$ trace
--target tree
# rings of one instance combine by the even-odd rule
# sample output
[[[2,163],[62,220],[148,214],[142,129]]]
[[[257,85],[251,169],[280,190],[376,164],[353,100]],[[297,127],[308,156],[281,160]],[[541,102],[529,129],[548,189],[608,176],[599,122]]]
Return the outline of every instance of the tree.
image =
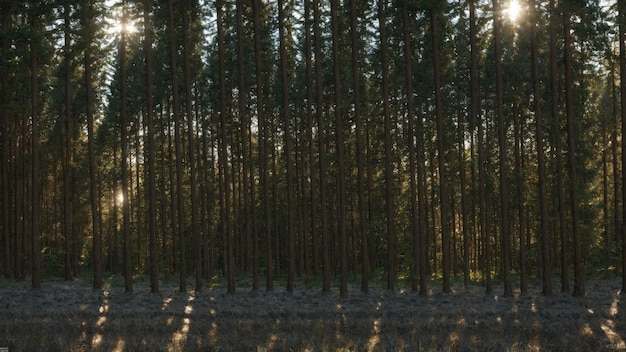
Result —
[[[227,114],[228,110],[226,102],[225,52],[223,12],[224,2],[221,0],[216,1],[217,13],[217,29],[218,51],[219,79],[219,105],[220,127],[220,136],[219,155],[222,179],[224,192],[223,193],[222,220],[227,241],[226,245],[227,249],[226,253],[227,289],[229,293],[235,293],[235,273],[234,244],[231,223],[231,210],[230,179],[228,167],[227,144],[227,123],[228,119]]]
[[[32,152],[33,156],[32,169],[32,239],[31,247],[32,257],[31,285],[33,289],[41,289],[40,235],[40,210],[39,212],[40,201],[39,196],[40,188],[39,167],[40,169],[39,148],[39,82],[38,78],[39,72],[39,45],[37,36],[39,35],[41,26],[38,6],[34,6],[30,19],[30,24],[33,34],[31,41],[31,101],[32,135]],[[8,226],[5,222],[3,227]],[[4,188],[4,193],[8,190]]]
[[[247,92],[248,88],[246,81],[246,53],[244,39],[246,38],[243,20],[246,2],[240,0],[236,2],[237,22],[236,28],[237,32],[238,87],[239,91],[238,100],[238,106],[240,117],[241,125],[241,145],[243,176],[243,197],[245,217],[245,236],[247,244],[248,261],[251,261],[253,280],[252,287],[254,291],[258,289],[259,264],[258,255],[258,239],[255,189],[254,172],[252,164],[252,140],[250,113],[246,110],[249,97]]]
[[[175,31],[175,13],[173,0],[168,0],[168,26],[171,79],[172,85],[172,111],[174,126],[174,137],[176,168],[176,194],[177,222],[176,226],[180,249],[179,256],[179,289],[182,293],[186,291],[186,264],[185,241],[185,220],[183,190],[183,167],[182,160],[183,156],[182,127],[183,122],[180,116],[180,101],[178,89],[178,76],[177,72],[178,68],[177,63],[177,46]]]
[[[619,26],[620,70],[620,72],[622,79],[620,80],[621,98],[621,111],[622,131],[626,131],[626,80],[622,78],[626,75],[626,2],[618,0],[619,19],[620,17]],[[622,190],[622,200],[623,204],[622,208],[623,212],[623,219],[626,219],[626,140],[622,137],[622,181],[623,185]],[[622,294],[626,293],[626,226],[622,226],[622,287],[621,292]]]
[[[71,75],[72,71],[71,59],[72,61],[70,17],[71,8],[69,3],[65,3],[63,7],[64,31],[64,124],[63,173],[63,223],[65,250],[65,281],[72,280],[73,276],[72,253],[71,244],[75,240],[74,231],[72,189],[72,156],[73,144],[72,133],[73,123],[71,107],[72,97],[71,87],[72,83]]]
[[[508,210],[507,183],[506,172],[507,168],[506,161],[506,143],[504,115],[503,90],[502,85],[502,65],[500,35],[500,8],[498,0],[493,0],[494,15],[493,34],[495,56],[496,104],[498,128],[499,169],[500,193],[500,219],[501,223],[500,232],[502,243],[502,254],[504,281],[504,295],[508,296],[512,295],[511,281],[510,272],[511,268],[510,249],[510,242],[508,224]]]
[[[330,292],[330,260],[328,232],[326,177],[326,163],[325,158],[326,150],[324,138],[324,134],[323,113],[322,109],[323,103],[323,97],[322,92],[323,88],[322,75],[322,52],[320,8],[319,0],[313,0],[314,32],[315,58],[315,91],[316,113],[318,141],[318,160],[320,192],[320,228],[322,247],[322,292]]]
[[[569,4],[564,5],[564,54],[565,76],[566,111],[567,131],[568,160],[570,185],[570,206],[572,226],[572,233],[574,253],[574,290],[573,294],[577,296],[584,296],[584,287],[581,245],[580,241],[578,193],[578,185],[576,155],[576,142],[574,114],[573,86],[572,47],[572,39],[570,29],[570,19]],[[564,272],[568,268],[563,268]]]
[[[84,56],[85,99],[87,122],[89,170],[89,184],[93,243],[93,256],[94,260],[93,267],[93,289],[101,289],[103,280],[102,253],[102,241],[100,227],[98,200],[98,189],[95,150],[94,115],[95,100],[95,95],[93,83],[93,54],[92,52],[94,25],[93,21],[94,13],[93,3],[87,2],[84,6],[83,13],[85,49]]]
[[[189,5],[189,1],[185,1],[183,7],[182,23],[183,41],[183,64],[184,70],[185,104],[185,108],[187,120],[187,135],[190,188],[191,206],[191,230],[193,245],[194,270],[195,274],[195,291],[202,291],[202,274],[200,237],[198,225],[198,192],[195,147],[196,147],[195,140],[193,105],[191,74],[191,55],[190,51],[191,43],[189,23],[193,17],[192,13],[193,9]]]
[[[146,122],[147,126],[146,145],[146,156],[148,180],[148,220],[150,267],[151,292],[155,293],[159,291],[159,260],[157,232],[157,211],[156,188],[156,156],[154,114],[153,89],[153,61],[152,46],[153,44],[150,14],[152,7],[150,0],[143,0],[144,30],[145,34],[144,43],[144,48],[146,75]]]
[[[284,144],[284,150],[286,161],[287,195],[287,200],[288,204],[287,209],[288,255],[288,275],[287,292],[293,292],[294,281],[296,265],[295,250],[295,203],[293,177],[294,179],[294,168],[292,158],[290,128],[290,100],[288,80],[289,73],[287,69],[288,65],[287,46],[288,28],[286,28],[287,19],[285,17],[285,4],[282,0],[278,0],[278,13],[280,65],[281,83]],[[291,7],[289,1],[286,7]]]
[[[442,248],[443,291],[445,293],[451,292],[450,281],[450,238],[449,219],[450,215],[448,201],[448,187],[446,173],[446,150],[444,138],[444,129],[443,112],[441,92],[441,78],[439,42],[439,19],[442,2],[431,3],[430,13],[430,17],[433,63],[433,71],[435,94],[435,108],[438,162],[440,209]]]
[[[338,10],[339,4],[337,0],[331,0],[330,4],[331,8],[332,44],[333,76],[333,85],[334,89],[333,93],[334,103],[335,131],[336,146],[337,166],[337,200],[338,216],[337,221],[339,242],[340,280],[340,295],[345,298],[348,294],[347,285],[347,238],[345,226],[346,220],[346,213],[345,174],[343,125],[341,112],[340,79],[339,43],[338,14]]]
[[[129,293],[133,291],[132,267],[131,258],[131,241],[130,210],[129,178],[128,155],[128,122],[127,79],[126,38],[127,34],[125,28],[127,19],[125,2],[123,0],[121,19],[122,26],[120,34],[119,52],[120,70],[121,74],[120,83],[120,103],[121,157],[121,179],[122,187],[121,192],[123,219],[123,240],[125,292]]]
[[[9,141],[9,122],[8,124],[9,115],[7,107],[9,100],[9,70],[4,68],[0,74],[0,100],[3,107],[0,111],[1,117],[0,121],[1,127],[0,134],[1,158],[0,162],[2,202],[2,228],[3,260],[2,260],[4,275],[6,278],[10,277],[11,270],[10,233],[8,225],[10,220],[9,189],[9,177],[8,168],[10,155],[8,151]],[[10,6],[12,2],[6,1],[1,3],[2,19],[1,24],[2,28],[1,57],[3,67],[7,66],[10,42],[6,33],[9,31],[9,21],[11,10]],[[35,59],[35,64],[31,63],[31,67],[37,64]],[[33,59],[36,56],[32,55]]]
[[[547,195],[545,162],[543,116],[541,108],[541,96],[539,70],[537,27],[535,20],[539,18],[538,9],[535,0],[531,4],[531,52],[532,77],[533,93],[533,99],[535,119],[535,137],[537,152],[538,184],[539,190],[540,219],[539,238],[540,236],[541,246],[543,289],[543,295],[552,295],[552,277],[550,261],[550,248],[548,228],[548,222]]]
[[[350,0],[350,21],[352,77],[354,118],[356,139],[356,150],[358,181],[358,206],[359,230],[361,241],[361,291],[365,293],[369,292],[369,273],[368,250],[368,219],[365,188],[365,174],[366,170],[364,150],[365,147],[364,142],[363,120],[361,110],[361,104],[360,84],[361,80],[360,59],[359,61],[360,54],[358,40],[357,11],[357,0]],[[407,77],[410,76],[410,71],[407,67]],[[413,91],[408,86],[407,91]],[[412,82],[409,78],[407,82]],[[411,131],[408,135],[412,136]]]
[[[378,12],[381,58],[381,93],[382,113],[384,121],[384,149],[385,171],[385,195],[386,217],[387,245],[387,288],[393,290],[395,287],[397,271],[396,266],[396,236],[394,226],[395,216],[393,170],[392,155],[391,120],[389,89],[388,41],[386,28],[387,24],[386,19],[386,0],[378,0]]]

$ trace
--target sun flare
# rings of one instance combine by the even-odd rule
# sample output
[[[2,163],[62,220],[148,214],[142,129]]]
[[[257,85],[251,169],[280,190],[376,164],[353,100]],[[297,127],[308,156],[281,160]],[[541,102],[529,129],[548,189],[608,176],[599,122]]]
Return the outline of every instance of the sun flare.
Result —
[[[506,10],[506,14],[510,21],[514,23],[517,22],[517,21],[520,16],[522,12],[522,8],[520,4],[517,0],[510,0],[508,4],[508,6]]]
[[[112,25],[110,29],[110,32],[116,34],[124,32],[128,34],[132,34],[137,32],[137,28],[134,24],[130,23],[124,23],[120,21],[115,21]]]

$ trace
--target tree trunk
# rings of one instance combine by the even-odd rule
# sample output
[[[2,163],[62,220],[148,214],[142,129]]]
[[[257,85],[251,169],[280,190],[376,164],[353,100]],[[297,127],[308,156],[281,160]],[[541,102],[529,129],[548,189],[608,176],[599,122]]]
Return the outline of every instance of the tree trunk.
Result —
[[[623,1],[618,1],[619,15],[620,20],[619,24],[620,52],[620,71],[622,79],[620,80],[621,98],[621,108],[622,134],[626,129],[626,79],[622,78],[626,76],[626,3]],[[622,231],[622,285],[621,292],[623,296],[626,292],[626,226],[623,226]],[[626,139],[622,137],[622,183],[626,185]],[[622,203],[623,218],[626,219],[626,187],[622,186],[622,197],[623,205]]]
[[[283,0],[278,0],[278,19],[280,48],[279,50],[280,60],[282,103],[282,107],[284,134],[284,150],[286,161],[287,195],[287,224],[288,246],[288,273],[287,292],[293,292],[294,286],[295,268],[296,270],[295,235],[296,231],[295,224],[295,213],[296,207],[294,193],[294,167],[291,153],[290,116],[288,74],[287,68],[289,64],[287,56],[287,42],[288,33],[284,23],[288,22],[285,18],[285,5]]]
[[[340,98],[339,47],[338,10],[339,4],[337,0],[330,0],[331,12],[332,42],[333,74],[333,87],[335,126],[336,149],[338,174],[337,175],[337,197],[338,227],[339,249],[340,273],[340,293],[341,297],[346,297],[348,293],[347,286],[347,239],[345,226],[346,218],[345,172],[344,155],[343,127],[341,109]]]
[[[316,114],[318,129],[318,147],[320,194],[320,228],[322,247],[322,292],[330,292],[330,249],[329,249],[326,190],[326,151],[324,137],[323,111],[322,107],[323,103],[322,61],[321,23],[320,16],[319,0],[313,0],[314,22],[315,67],[316,95]]]
[[[506,138],[505,129],[503,95],[500,32],[501,23],[500,20],[500,8],[498,0],[493,0],[494,16],[493,32],[494,38],[495,62],[496,86],[496,109],[498,125],[499,172],[500,190],[501,225],[500,232],[502,244],[502,253],[504,284],[504,295],[508,296],[512,295],[511,279],[511,262],[510,243],[508,223],[508,209],[507,182],[506,173],[507,169],[506,160]]]
[[[252,267],[252,274],[253,278],[252,285],[252,290],[258,290],[258,271],[256,254],[254,248],[254,240],[256,237],[256,205],[254,201],[254,175],[251,166],[251,142],[250,115],[247,111],[248,87],[246,86],[245,73],[246,55],[244,47],[244,35],[243,14],[245,10],[246,2],[242,0],[238,0],[236,4],[237,28],[237,49],[238,71],[238,87],[239,91],[238,100],[238,105],[241,125],[241,147],[243,175],[243,193],[244,225],[245,227],[244,232],[247,256],[246,260],[248,268]]]
[[[256,92],[256,98],[257,116],[259,128],[259,135],[258,150],[260,166],[259,167],[261,186],[263,190],[262,200],[263,204],[263,223],[266,241],[266,289],[269,291],[273,290],[273,279],[272,248],[271,243],[272,237],[271,218],[270,197],[269,170],[269,161],[268,157],[269,151],[269,129],[266,115],[264,111],[264,95],[262,54],[261,37],[261,13],[263,5],[262,0],[252,0],[254,25],[254,45]],[[258,241],[255,238],[255,247]]]
[[[318,207],[315,189],[316,189],[315,182],[316,175],[315,160],[314,156],[315,154],[314,138],[313,133],[314,127],[313,114],[312,110],[314,97],[313,76],[311,60],[312,60],[312,46],[310,12],[311,2],[306,0],[304,5],[305,9],[305,39],[306,43],[305,48],[306,66],[305,64],[306,76],[307,116],[307,142],[309,151],[309,174],[310,182],[309,186],[310,190],[310,227],[312,267],[311,273],[316,276],[319,264],[318,257],[318,249],[316,237],[317,219],[318,219],[317,212]]]
[[[154,123],[153,83],[152,74],[153,70],[152,53],[152,29],[150,15],[152,8],[150,0],[143,0],[144,12],[144,28],[145,34],[144,45],[144,49],[146,73],[146,119],[147,127],[146,146],[146,156],[148,180],[148,220],[149,242],[151,292],[155,293],[159,292],[159,260],[157,232],[157,223],[156,178],[156,156],[155,137],[156,133]]]
[[[88,148],[90,191],[91,219],[92,223],[93,253],[94,262],[93,263],[93,289],[102,289],[103,278],[102,255],[102,240],[100,230],[100,226],[97,188],[98,184],[98,179],[96,166],[95,147],[94,120],[94,103],[93,70],[92,65],[93,61],[91,45],[93,40],[92,25],[92,8],[90,3],[85,11],[84,18],[86,22],[86,47],[84,55],[85,98],[87,121]]]
[[[129,293],[133,291],[132,274],[131,251],[130,204],[129,202],[130,198],[128,190],[129,172],[127,163],[128,159],[128,141],[127,132],[128,124],[127,99],[126,36],[125,29],[122,28],[119,47],[120,55],[121,76],[120,87],[120,97],[121,101],[120,105],[121,155],[122,191],[123,233],[124,272],[125,280],[125,292]],[[125,24],[126,20],[126,12],[125,5],[123,5],[122,14],[122,23]]]
[[[0,132],[1,144],[1,163],[0,167],[2,187],[2,230],[3,256],[2,261],[4,272],[4,276],[8,279],[11,275],[11,259],[9,223],[10,219],[9,180],[9,174],[8,169],[10,158],[9,149],[9,139],[8,135],[9,131],[9,115],[7,109],[4,108],[0,110],[1,117],[0,120],[1,128]],[[8,105],[9,80],[9,73],[7,69],[0,72],[0,100],[3,107]],[[10,2],[6,1],[2,3],[2,19],[1,24],[3,33],[6,33],[9,29],[9,24]],[[9,37],[3,34],[2,38],[2,63],[6,62],[7,55],[10,49]],[[37,67],[36,52],[33,51],[34,47],[31,47],[31,70],[35,67]],[[31,79],[36,81],[31,83],[31,88],[36,83],[37,77],[33,70],[31,73]],[[31,26],[37,25],[37,18],[31,19]],[[37,140],[34,133],[33,134],[33,140]],[[33,216],[33,220],[37,219]]]
[[[564,45],[565,81],[566,107],[567,129],[568,159],[570,186],[570,203],[572,227],[572,233],[574,252],[574,289],[573,294],[576,296],[584,296],[584,287],[583,268],[579,224],[578,186],[575,143],[576,142],[574,114],[573,87],[572,47],[572,37],[570,31],[570,15],[568,5],[565,5],[564,24],[564,36],[565,40]],[[567,271],[567,268],[562,269]]]
[[[183,57],[185,96],[186,98],[185,103],[187,122],[187,134],[189,174],[190,184],[191,210],[191,232],[193,244],[193,254],[195,278],[195,291],[198,292],[202,290],[203,283],[202,278],[201,251],[200,237],[198,225],[198,190],[196,172],[195,137],[191,72],[191,54],[191,50],[189,22],[194,16],[192,11],[189,7],[187,1],[185,1],[183,7],[182,23],[183,39]]]
[[[440,209],[441,221],[442,253],[443,289],[444,294],[451,292],[450,281],[450,231],[449,227],[450,211],[449,209],[446,170],[446,148],[444,138],[444,129],[443,112],[441,90],[439,40],[439,30],[438,17],[440,13],[439,3],[431,5],[430,14],[430,18],[433,54],[433,65],[435,96],[436,131],[437,139],[438,158]]]
[[[72,188],[71,184],[72,172],[72,151],[73,147],[72,136],[71,95],[71,53],[70,22],[70,3],[64,5],[64,67],[65,71],[64,80],[64,127],[63,182],[63,222],[65,250],[65,281],[72,280],[73,276],[72,254],[71,245],[74,238],[72,206]]]
[[[174,127],[174,139],[176,174],[176,195],[177,215],[175,228],[178,236],[179,247],[179,292],[186,292],[186,259],[184,206],[183,191],[183,167],[182,160],[183,156],[182,127],[183,122],[180,116],[180,103],[178,89],[177,67],[177,62],[176,58],[178,50],[178,46],[176,42],[175,27],[175,17],[173,0],[168,0],[168,24],[170,64],[172,91],[172,112]]]
[[[351,46],[352,55],[353,93],[354,117],[356,140],[356,149],[358,181],[358,201],[359,223],[359,230],[361,241],[361,291],[365,293],[369,292],[369,287],[368,238],[368,226],[369,228],[367,209],[365,187],[365,175],[366,169],[364,153],[363,149],[367,147],[364,143],[363,120],[361,113],[360,81],[362,78],[360,69],[357,16],[356,0],[350,0]],[[409,69],[407,69],[407,75],[409,75]]]
[[[536,130],[535,135],[537,154],[540,218],[539,239],[541,242],[541,246],[543,289],[543,295],[552,295],[552,278],[550,256],[550,248],[548,228],[548,203],[545,163],[543,116],[541,108],[541,95],[539,69],[537,28],[537,24],[531,24],[531,55],[533,98]],[[536,0],[533,0],[531,7],[532,13],[534,20],[539,18]]]
[[[568,244],[567,231],[565,221],[565,192],[563,183],[562,168],[562,145],[559,128],[555,134],[555,149],[556,159],[557,181],[559,204],[559,226],[561,245],[561,292],[569,292],[568,249]],[[556,9],[555,0],[550,0],[549,9],[550,7],[550,21],[549,25],[550,37],[550,51],[551,95],[551,111],[553,122],[556,126],[560,126],[559,101],[558,69],[557,62],[557,40],[556,23],[558,16]]]
[[[219,104],[220,126],[220,135],[219,156],[222,174],[223,184],[223,196],[224,200],[222,212],[226,238],[227,276],[227,289],[229,293],[235,293],[235,264],[234,241],[231,223],[231,199],[229,182],[231,181],[229,174],[227,147],[228,147],[227,134],[227,123],[228,119],[227,114],[228,109],[226,105],[226,87],[225,64],[225,57],[224,26],[223,22],[224,10],[224,0],[219,0],[216,2],[217,12],[217,29],[218,51],[219,77]]]
[[[385,166],[385,187],[386,209],[387,252],[387,288],[391,290],[395,289],[397,268],[396,270],[396,236],[394,227],[395,217],[393,168],[392,157],[391,119],[389,91],[389,69],[388,58],[389,54],[386,24],[386,0],[378,0],[378,12],[381,52],[381,68],[382,80],[381,84],[384,127],[384,144]]]
[[[39,164],[39,86],[38,77],[39,65],[38,61],[39,57],[39,43],[33,38],[31,44],[31,101],[32,135],[32,217],[32,237],[31,250],[32,254],[31,287],[34,289],[41,289],[40,232],[40,202],[39,195],[40,191]],[[33,15],[30,20],[30,26],[34,33],[39,33],[39,15]],[[7,227],[8,222],[4,222],[3,228]],[[8,192],[8,189],[3,189],[4,193]],[[2,122],[6,124],[6,119]]]

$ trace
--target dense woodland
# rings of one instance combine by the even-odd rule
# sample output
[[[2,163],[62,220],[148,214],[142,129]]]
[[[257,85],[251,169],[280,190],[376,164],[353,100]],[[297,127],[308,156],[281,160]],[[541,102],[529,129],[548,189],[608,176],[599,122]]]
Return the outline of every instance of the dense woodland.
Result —
[[[31,278],[33,289],[52,277],[92,276],[95,289],[101,287],[106,274],[123,274],[126,291],[133,291],[133,278],[146,274],[155,293],[163,280],[180,280],[180,291],[224,277],[229,292],[234,292],[242,275],[253,288],[272,290],[276,280],[284,280],[287,291],[308,280],[326,292],[337,287],[344,297],[352,281],[366,293],[374,279],[389,288],[408,287],[425,295],[435,284],[450,293],[452,280],[484,285],[488,293],[500,282],[506,295],[539,284],[547,296],[558,290],[584,296],[586,278],[626,275],[625,139],[626,81],[619,78],[626,69],[626,1],[459,0],[455,1],[363,0],[229,0],[1,1],[0,105],[1,121],[1,270],[8,279]]]

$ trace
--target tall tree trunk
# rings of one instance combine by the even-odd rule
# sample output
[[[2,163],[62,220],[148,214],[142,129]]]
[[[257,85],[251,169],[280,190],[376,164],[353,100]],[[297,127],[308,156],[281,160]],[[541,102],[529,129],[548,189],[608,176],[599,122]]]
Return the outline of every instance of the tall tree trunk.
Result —
[[[88,4],[84,14],[86,37],[86,43],[84,56],[85,98],[87,121],[89,171],[90,189],[91,220],[92,222],[93,256],[94,260],[93,265],[93,289],[102,289],[103,278],[102,255],[102,241],[100,227],[97,186],[98,188],[98,179],[96,166],[95,147],[94,120],[94,103],[93,70],[92,66],[93,60],[91,45],[93,40],[93,33],[91,28],[93,24],[93,9],[91,4]]]
[[[183,7],[182,23],[183,39],[183,65],[184,69],[185,103],[187,122],[187,136],[189,168],[191,207],[191,232],[193,244],[193,254],[195,278],[195,291],[198,292],[202,290],[203,283],[202,278],[201,251],[200,237],[198,219],[198,195],[196,159],[195,152],[195,136],[193,106],[192,84],[191,79],[191,48],[189,23],[194,17],[192,10],[189,7],[188,1],[185,1]]]
[[[386,25],[386,0],[378,0],[378,15],[380,36],[381,54],[381,68],[382,80],[381,85],[384,128],[385,179],[386,217],[387,245],[387,289],[394,289],[396,281],[396,236],[394,227],[395,217],[393,170],[392,155],[391,120],[390,103],[388,82],[389,78],[388,49],[388,43]]]
[[[235,263],[234,242],[231,223],[231,215],[230,182],[227,147],[228,147],[227,134],[227,123],[228,119],[227,115],[228,109],[226,105],[226,91],[225,58],[224,25],[223,21],[224,11],[224,0],[219,0],[216,2],[217,12],[217,29],[218,51],[219,79],[219,104],[220,126],[220,148],[219,156],[222,174],[224,191],[223,194],[224,199],[223,210],[223,219],[227,243],[225,244],[227,247],[226,253],[227,259],[227,289],[229,293],[235,293]]]
[[[526,192],[524,173],[525,150],[524,145],[524,117],[519,111],[519,104],[514,101],[513,112],[514,126],[515,144],[514,148],[515,162],[515,169],[519,179],[517,188],[518,208],[519,246],[519,262],[520,284],[520,292],[523,294],[527,293],[528,287],[527,258],[526,237],[526,225],[525,221],[526,207],[524,199]]]
[[[3,257],[2,261],[5,277],[10,279],[11,271],[11,261],[10,238],[9,224],[10,218],[9,189],[9,174],[8,170],[10,155],[8,151],[9,143],[9,139],[8,135],[9,129],[9,115],[6,108],[2,108],[0,111],[1,116],[0,121],[1,128],[0,133],[1,143],[1,163],[0,167],[2,187],[2,229]],[[3,70],[0,73],[0,99],[2,106],[8,106],[8,92],[10,88],[8,80],[9,76],[8,70]],[[5,33],[9,30],[9,24],[10,2],[6,1],[1,3],[2,18],[1,22],[2,32]],[[8,53],[10,49],[9,37],[3,34],[2,39],[2,65],[4,66],[7,61]],[[36,52],[33,52],[34,47],[31,47],[31,60],[35,57]],[[36,25],[37,19],[33,18],[30,26]],[[31,61],[31,69],[37,66],[36,59],[34,63]],[[36,75],[31,71],[31,79],[37,79]],[[34,133],[33,134],[33,140],[36,140]],[[37,219],[33,216],[33,220]]]
[[[176,58],[178,50],[178,46],[176,42],[175,27],[175,17],[173,0],[168,0],[168,23],[169,47],[172,89],[172,112],[174,127],[174,139],[176,174],[176,195],[177,211],[176,226],[175,226],[179,241],[179,288],[180,292],[186,292],[186,252],[184,207],[183,190],[183,167],[182,160],[183,156],[182,127],[183,122],[180,116],[180,102],[178,90],[178,78],[177,72],[178,68]]]
[[[256,254],[254,247],[254,238],[256,238],[256,219],[256,205],[254,201],[254,178],[253,171],[251,167],[251,142],[250,115],[247,111],[248,87],[246,85],[245,69],[246,61],[244,45],[244,32],[243,15],[247,3],[242,0],[238,0],[236,4],[237,28],[237,49],[238,71],[238,87],[239,91],[238,100],[238,105],[241,125],[241,137],[243,180],[243,205],[245,216],[244,221],[247,258],[247,266],[252,268],[253,281],[252,286],[252,290],[258,290],[258,270]]]
[[[73,276],[72,254],[71,245],[74,239],[73,230],[72,201],[72,188],[71,184],[72,172],[72,151],[73,147],[72,136],[71,88],[71,49],[70,26],[70,6],[68,2],[64,7],[64,67],[65,71],[64,80],[64,128],[63,183],[63,222],[65,250],[65,281],[72,280]]]
[[[512,295],[511,279],[511,262],[510,243],[508,223],[508,209],[507,182],[506,173],[507,169],[506,160],[506,137],[505,128],[502,77],[502,73],[500,33],[501,22],[500,21],[500,8],[498,0],[493,0],[494,16],[493,30],[495,58],[496,88],[496,109],[498,125],[499,167],[501,222],[500,232],[502,244],[502,253],[504,284],[504,295],[508,296]]]
[[[466,192],[467,182],[465,153],[465,121],[462,120],[462,113],[459,106],[458,118],[459,130],[459,161],[459,175],[461,203],[461,212],[462,222],[460,226],[462,227],[463,247],[463,271],[464,287],[467,292],[469,290],[470,280],[470,267],[469,254],[470,248],[469,219],[467,205],[468,202]],[[459,93],[459,102],[461,99]]]
[[[491,292],[492,288],[490,248],[490,237],[487,230],[487,215],[485,189],[486,172],[485,171],[485,152],[484,129],[486,121],[482,121],[479,115],[480,107],[480,103],[479,64],[477,42],[477,34],[475,10],[476,4],[476,0],[469,0],[470,29],[470,120],[477,126],[478,160],[478,181],[479,225],[479,236],[482,243],[483,251],[483,274],[487,293]]]
[[[31,287],[34,289],[41,289],[41,283],[40,237],[41,236],[40,221],[40,201],[39,196],[40,192],[39,169],[40,165],[39,154],[39,84],[38,80],[39,62],[39,44],[33,36],[31,44],[31,101],[32,135],[32,217],[32,237],[31,248],[32,256]],[[39,19],[39,15],[32,15],[30,22],[30,26],[34,34],[39,33],[40,28]],[[3,227],[7,226],[9,222],[4,222]],[[3,193],[9,190],[4,188]],[[4,119],[2,123],[7,123]]]
[[[622,134],[626,129],[626,79],[623,79],[626,75],[626,3],[623,1],[618,1],[619,15],[620,20],[619,25],[619,35],[620,41],[619,45],[620,49],[620,71],[622,79],[620,81],[621,97],[621,110]],[[622,290],[621,288],[622,295],[626,293],[626,226],[622,226]],[[622,183],[626,185],[626,139],[622,137]],[[626,187],[622,186],[622,197],[623,205],[622,203],[623,218],[626,219]]]
[[[365,293],[369,292],[369,287],[368,238],[368,226],[369,228],[367,209],[365,187],[365,174],[366,170],[364,148],[366,148],[364,142],[363,119],[361,115],[361,105],[360,82],[362,78],[360,68],[358,36],[357,11],[357,0],[350,0],[350,13],[351,39],[353,86],[353,92],[354,118],[356,138],[356,149],[358,181],[358,201],[359,223],[359,230],[361,241],[361,291]],[[410,69],[407,68],[407,77],[409,74]],[[406,89],[410,92],[413,90],[408,88]]]
[[[570,183],[570,205],[572,221],[572,232],[574,255],[574,289],[573,294],[576,296],[584,296],[584,290],[583,268],[579,226],[578,193],[578,186],[575,143],[576,143],[573,93],[572,91],[574,82],[573,80],[572,53],[572,37],[570,31],[570,15],[567,3],[564,7],[564,40],[565,85],[566,103],[567,134],[569,175]]]
[[[155,137],[156,133],[154,123],[153,85],[152,72],[153,72],[152,37],[152,29],[150,15],[152,8],[150,0],[143,0],[144,12],[144,28],[145,34],[144,45],[144,49],[146,73],[146,119],[147,127],[146,146],[146,156],[148,180],[148,222],[149,240],[151,292],[155,293],[159,291],[159,255],[158,250],[157,227],[156,174],[156,156]]]
[[[612,126],[610,130],[611,136],[612,171],[613,193],[613,231],[606,236],[612,235],[612,238],[617,245],[618,237],[622,231],[621,224],[622,215],[620,211],[621,197],[620,187],[621,185],[621,178],[619,174],[619,162],[618,151],[619,145],[618,138],[620,131],[621,120],[618,111],[618,103],[616,82],[619,68],[615,68],[616,60],[612,60],[612,85],[611,83],[612,91],[612,107],[613,115]]]
[[[571,289],[569,287],[568,252],[568,244],[565,209],[565,192],[563,183],[562,168],[562,144],[558,127],[555,136],[555,149],[556,159],[557,181],[559,204],[559,231],[561,243],[561,292],[567,292]],[[559,99],[558,69],[557,54],[557,39],[556,22],[558,18],[556,7],[555,0],[550,0],[549,6],[550,12],[550,21],[549,25],[550,37],[550,67],[551,79],[551,111],[552,117],[556,126],[560,126]]]
[[[324,137],[323,104],[322,59],[321,25],[320,0],[313,0],[314,22],[315,67],[316,95],[316,114],[318,129],[318,146],[320,194],[320,228],[322,247],[322,292],[330,292],[330,254],[328,234],[326,175],[326,151]]]
[[[293,182],[294,174],[294,167],[291,153],[290,116],[288,76],[287,66],[288,68],[287,47],[286,41],[289,34],[285,25],[287,21],[285,18],[285,5],[284,0],[278,0],[278,10],[279,42],[279,46],[281,79],[282,107],[284,134],[284,150],[286,161],[287,195],[287,221],[288,243],[288,273],[287,292],[293,292],[296,265],[295,240],[296,229],[295,224],[295,213],[296,207],[294,193],[294,186]]]
[[[305,36],[306,44],[305,48],[306,66],[305,68],[306,72],[307,110],[307,138],[309,153],[310,203],[310,225],[312,260],[312,274],[316,275],[318,268],[318,247],[315,234],[317,233],[316,229],[318,216],[317,213],[318,204],[317,203],[315,181],[316,175],[315,160],[314,156],[315,151],[313,131],[314,129],[313,112],[312,111],[314,102],[313,71],[311,62],[312,58],[312,47],[310,11],[311,4],[311,0],[305,0]]]
[[[449,226],[450,212],[448,200],[448,196],[446,170],[446,148],[444,138],[444,129],[443,112],[441,92],[441,81],[439,43],[439,26],[438,22],[441,9],[440,10],[441,2],[435,4],[431,4],[430,14],[431,34],[433,53],[433,65],[435,96],[436,131],[437,139],[439,180],[440,185],[439,189],[441,221],[442,253],[443,287],[443,292],[448,294],[451,290],[450,283],[450,231]]]
[[[125,3],[123,3],[122,16],[122,26],[121,37],[119,47],[121,77],[120,84],[120,112],[121,148],[122,198],[123,202],[122,206],[123,218],[123,241],[125,288],[125,292],[129,293],[133,291],[132,274],[131,251],[130,205],[129,184],[129,166],[127,165],[128,157],[128,141],[127,132],[128,124],[127,101],[127,90],[126,35],[126,31],[124,27],[126,22],[126,14]]]
[[[536,130],[535,135],[537,154],[538,180],[539,192],[540,219],[539,238],[541,242],[541,246],[543,289],[543,295],[552,295],[552,278],[550,256],[550,243],[548,229],[548,204],[546,172],[545,168],[544,133],[544,125],[543,116],[541,108],[541,95],[539,69],[537,26],[533,20],[531,27],[531,55],[533,98]],[[535,20],[539,18],[536,0],[533,0],[531,7],[532,15]]]
[[[259,128],[259,134],[258,151],[260,164],[259,168],[261,185],[263,192],[262,200],[263,204],[263,223],[266,241],[266,289],[269,291],[273,290],[273,279],[272,248],[271,243],[272,237],[269,176],[269,161],[268,157],[269,151],[269,129],[266,115],[264,111],[264,95],[262,54],[261,37],[261,13],[263,6],[263,0],[252,0],[253,8],[254,34],[254,45],[256,92],[256,98],[257,116]],[[255,247],[259,239],[255,239]]]
[[[331,0],[330,4],[331,8],[332,46],[333,70],[333,83],[334,89],[333,93],[334,101],[335,131],[338,175],[337,173],[337,205],[338,219],[339,254],[340,268],[340,295],[345,298],[348,294],[347,283],[347,238],[345,226],[346,218],[345,172],[344,155],[343,127],[340,101],[341,97],[340,94],[339,51],[340,39],[339,35],[338,10],[339,4],[337,0]]]

